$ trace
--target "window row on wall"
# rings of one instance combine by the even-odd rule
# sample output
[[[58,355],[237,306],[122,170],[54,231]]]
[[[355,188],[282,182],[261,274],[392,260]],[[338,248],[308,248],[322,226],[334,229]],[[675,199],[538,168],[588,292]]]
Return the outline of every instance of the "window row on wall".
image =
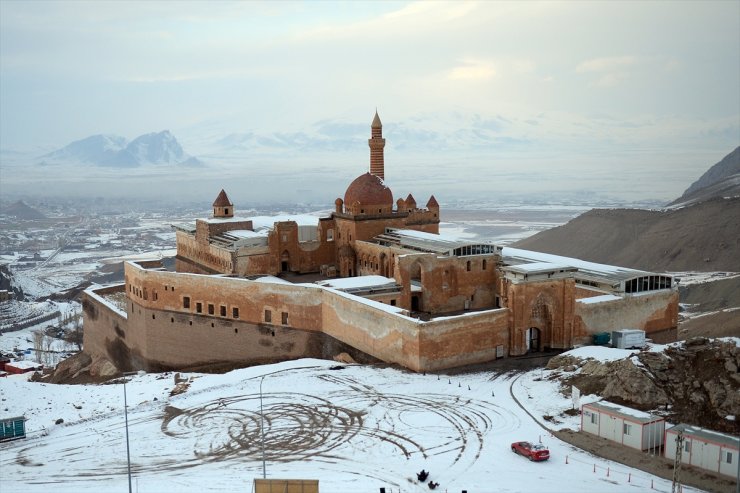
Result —
[[[183,296],[182,301],[182,305],[184,309],[193,310],[198,314],[207,314],[213,316],[217,315],[224,318],[228,316],[228,306],[224,304],[216,304],[216,303],[197,301],[191,304],[191,298],[188,296]],[[232,305],[230,317],[235,319],[239,319],[239,307]]]
[[[197,314],[201,314],[226,318],[228,314],[228,305],[208,302],[196,301],[191,301],[190,296],[182,296],[182,308],[191,311]],[[236,319],[240,318],[239,306],[231,306],[231,318]],[[264,323],[272,323],[272,311],[265,308],[264,315]],[[289,325],[288,312],[281,312],[281,325]]]
[[[135,296],[141,299],[145,300],[149,300],[149,292],[147,287],[142,288],[129,284],[129,292],[130,296]],[[158,294],[156,289],[152,289],[152,301],[158,301]]]

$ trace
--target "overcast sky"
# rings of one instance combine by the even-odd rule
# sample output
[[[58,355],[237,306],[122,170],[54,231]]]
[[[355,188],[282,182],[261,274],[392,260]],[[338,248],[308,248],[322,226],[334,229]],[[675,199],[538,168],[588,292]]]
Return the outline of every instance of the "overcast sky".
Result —
[[[740,1],[727,1],[431,2],[147,2],[105,1],[85,2],[1,0],[0,5],[0,149],[56,148],[95,133],[119,134],[129,139],[148,132],[170,129],[192,154],[196,135],[207,128],[223,132],[297,132],[329,122],[339,125],[368,125],[377,106],[385,125],[429,127],[453,136],[457,127],[501,130],[502,142],[520,142],[519,152],[543,152],[550,147],[566,160],[582,152],[596,152],[601,162],[614,152],[692,155],[675,161],[674,167],[709,166],[740,144]],[[678,172],[696,178],[703,170]],[[363,156],[368,152],[365,142],[357,143]]]

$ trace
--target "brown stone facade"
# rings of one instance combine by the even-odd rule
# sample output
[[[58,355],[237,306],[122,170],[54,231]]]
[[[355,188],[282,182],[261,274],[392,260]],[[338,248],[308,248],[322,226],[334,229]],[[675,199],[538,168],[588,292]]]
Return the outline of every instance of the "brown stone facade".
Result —
[[[304,357],[333,357],[344,351],[359,361],[385,361],[417,371],[441,370],[551,349],[566,349],[591,342],[593,334],[620,329],[641,329],[657,343],[676,339],[678,292],[669,277],[581,262],[571,258],[550,259],[534,252],[514,251],[507,258],[501,246],[447,239],[439,235],[440,207],[433,195],[421,209],[412,195],[395,200],[382,178],[384,172],[382,126],[376,113],[370,141],[375,167],[352,182],[342,198],[335,200],[335,212],[311,225],[291,220],[278,220],[269,228],[255,229],[252,220],[235,217],[233,205],[223,189],[213,204],[214,216],[196,220],[194,227],[175,226],[177,246],[176,272],[168,272],[146,263],[126,263],[124,290],[127,304],[123,312],[105,302],[106,289],[85,292],[85,351],[112,360],[120,369],[145,368],[183,368],[222,362],[249,364]],[[312,284],[293,284],[266,276],[290,276],[308,273],[331,277],[382,276],[380,288],[348,292]]]
[[[268,283],[237,278],[220,277],[147,269],[130,262],[125,265],[127,303],[125,313],[115,310],[103,301],[104,291],[87,291],[85,298],[85,351],[104,356],[125,367],[158,368],[179,368],[223,361],[230,361],[248,364],[303,357],[333,357],[341,351],[348,352],[361,361],[380,360],[398,364],[416,371],[442,369],[489,361],[507,353],[506,329],[509,310],[502,309],[470,313],[444,320],[423,321],[409,317],[407,311],[390,307],[382,303],[318,287]],[[336,353],[326,349],[325,339],[333,342]]]

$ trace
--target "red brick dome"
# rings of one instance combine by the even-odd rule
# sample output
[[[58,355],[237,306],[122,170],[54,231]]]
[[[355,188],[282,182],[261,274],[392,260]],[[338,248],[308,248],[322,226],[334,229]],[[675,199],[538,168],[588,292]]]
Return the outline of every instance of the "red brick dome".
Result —
[[[390,189],[386,186],[381,178],[368,172],[358,177],[350,184],[345,193],[344,202],[345,206],[353,206],[356,202],[361,205],[384,206],[393,208],[393,195]]]

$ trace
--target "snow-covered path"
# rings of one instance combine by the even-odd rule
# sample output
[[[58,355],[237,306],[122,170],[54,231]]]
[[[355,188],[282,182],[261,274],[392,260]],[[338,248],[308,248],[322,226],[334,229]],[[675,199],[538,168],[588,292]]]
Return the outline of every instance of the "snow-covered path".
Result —
[[[155,374],[136,376],[127,384],[129,429],[134,492],[184,491],[251,491],[251,479],[262,476],[262,438],[260,424],[260,381],[264,414],[264,449],[267,477],[319,479],[321,493],[372,492],[425,492],[429,488],[416,482],[415,472],[426,469],[440,486],[437,491],[500,492],[617,492],[650,490],[650,475],[633,469],[634,478],[631,483],[592,470],[593,457],[551,437],[510,396],[511,377],[481,373],[455,376],[419,375],[394,369],[354,366],[332,371],[330,361],[300,360],[239,370],[223,375],[196,375],[185,394],[169,397],[174,378]],[[126,491],[126,456],[122,385],[80,386],[56,386],[33,383],[14,377],[0,382],[4,415],[27,415],[30,438],[0,445],[1,491],[45,492],[53,485],[54,493],[115,490]],[[510,452],[511,441],[541,439],[551,449],[551,461],[535,464]],[[654,477],[654,491],[670,491],[670,482]],[[60,417],[66,420],[61,426],[52,424]],[[550,394],[532,397],[548,401]],[[42,425],[49,433],[41,437]]]

